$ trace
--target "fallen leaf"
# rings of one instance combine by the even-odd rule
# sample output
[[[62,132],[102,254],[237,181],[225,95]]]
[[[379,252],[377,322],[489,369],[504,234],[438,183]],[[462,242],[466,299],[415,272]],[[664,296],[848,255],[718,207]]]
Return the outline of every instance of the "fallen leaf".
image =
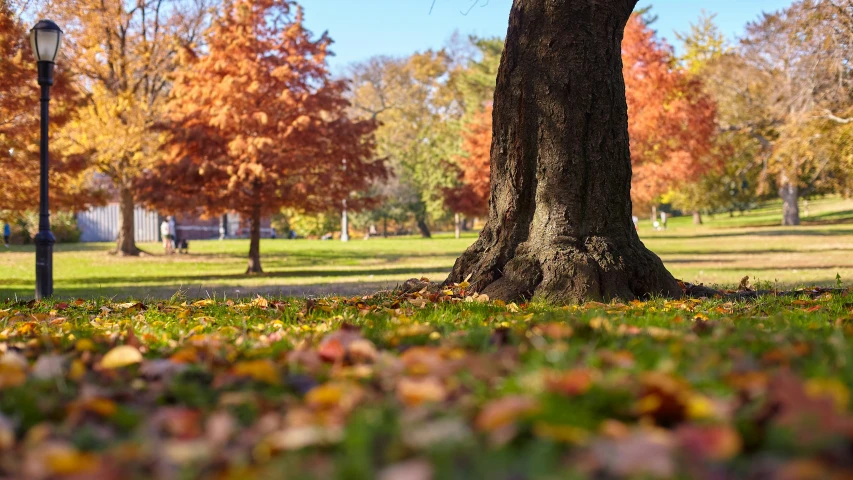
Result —
[[[129,345],[121,345],[114,348],[105,354],[100,364],[102,368],[109,369],[119,368],[142,362],[143,357],[137,348]]]
[[[256,360],[246,361],[236,363],[233,368],[233,373],[238,376],[242,376],[251,378],[256,381],[276,385],[280,383],[279,373],[277,368],[269,359],[260,359]]]
[[[513,423],[522,417],[536,410],[537,404],[534,400],[523,396],[515,395],[493,400],[486,404],[480,412],[475,421],[475,424],[478,430],[489,432],[502,428]]]

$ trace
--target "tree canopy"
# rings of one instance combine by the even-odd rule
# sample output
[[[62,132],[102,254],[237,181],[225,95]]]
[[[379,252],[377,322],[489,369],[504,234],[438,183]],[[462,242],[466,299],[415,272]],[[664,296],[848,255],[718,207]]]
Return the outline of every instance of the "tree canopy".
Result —
[[[350,103],[343,97],[347,82],[330,78],[326,61],[331,40],[326,33],[316,38],[304,27],[302,8],[294,2],[277,0],[238,0],[220,13],[205,34],[205,49],[182,48],[170,98],[166,106],[166,154],[142,183],[146,202],[164,210],[196,210],[208,216],[234,210],[252,221],[249,272],[261,272],[258,245],[261,218],[289,206],[309,211],[320,211],[349,197],[349,193],[385,176],[384,162],[373,160],[375,120],[353,120],[346,114]]]

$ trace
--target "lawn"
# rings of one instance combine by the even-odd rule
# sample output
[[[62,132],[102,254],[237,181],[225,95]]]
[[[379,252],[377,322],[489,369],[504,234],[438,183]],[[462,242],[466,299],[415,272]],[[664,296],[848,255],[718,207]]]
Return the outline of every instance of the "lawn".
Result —
[[[55,294],[60,297],[167,298],[180,289],[197,298],[215,294],[236,297],[261,293],[287,295],[361,294],[392,286],[411,277],[444,278],[458,255],[476,238],[476,233],[468,233],[458,240],[447,234],[438,234],[432,240],[409,237],[363,240],[357,239],[349,242],[309,240],[262,240],[261,251],[265,275],[244,276],[248,240],[192,241],[190,255],[163,256],[159,244],[140,245],[153,255],[136,258],[124,258],[107,255],[110,244],[59,244],[55,256]],[[733,218],[726,214],[706,219],[706,225],[694,228],[689,217],[672,218],[667,231],[654,232],[648,220],[640,222],[640,234],[647,246],[660,255],[672,273],[685,281],[710,284],[737,285],[743,276],[782,287],[802,285],[834,285],[839,274],[843,282],[853,278],[853,200],[827,199],[809,202],[809,215],[800,227],[776,227],[782,209],[778,202]],[[34,282],[34,248],[29,246],[0,249],[0,298],[31,298]]]
[[[820,284],[835,287],[753,299],[707,298],[561,306],[490,301],[457,284],[443,290],[352,295],[418,277],[442,278],[458,254],[474,237],[403,238],[340,242],[274,240],[262,242],[267,275],[243,276],[245,241],[193,242],[190,256],[122,258],[105,255],[106,245],[60,245],[56,260],[58,298],[44,303],[30,301],[32,252],[21,248],[0,255],[6,273],[2,292],[25,299],[0,301],[0,478],[215,478],[378,479],[382,480],[612,478],[845,478],[853,468],[853,294],[837,285],[853,277],[853,226],[846,224],[853,202],[830,199],[813,202],[805,226],[790,229],[767,225],[780,213],[774,204],[739,217],[719,216],[696,228],[688,218],[673,218],[667,231],[654,232],[644,220],[639,234],[680,279],[736,285],[745,274],[781,287]],[[308,300],[293,295],[347,292]],[[253,291],[283,294],[252,297]]]
[[[481,302],[459,286],[441,293],[305,300],[279,298],[111,303],[100,299],[60,303],[0,303],[0,477],[45,479],[246,478],[415,480],[443,479],[666,478],[848,478],[853,465],[853,418],[849,391],[853,388],[853,298],[846,291],[806,292],[799,296],[740,301],[721,299],[635,302],[562,307]]]

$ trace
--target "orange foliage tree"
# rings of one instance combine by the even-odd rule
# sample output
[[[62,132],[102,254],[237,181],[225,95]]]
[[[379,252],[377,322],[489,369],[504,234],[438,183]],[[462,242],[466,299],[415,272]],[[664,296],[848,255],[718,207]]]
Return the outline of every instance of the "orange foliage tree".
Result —
[[[483,215],[487,212],[490,189],[489,177],[490,173],[490,150],[492,135],[492,108],[490,104],[483,110],[473,115],[472,119],[463,126],[462,154],[456,157],[455,162],[458,167],[458,187],[445,190],[445,202],[452,211],[471,216]]]
[[[37,83],[37,66],[27,39],[28,32],[16,19],[7,3],[0,0],[0,187],[0,214],[10,217],[38,208],[39,168],[39,87]],[[84,158],[78,156],[64,157],[54,150],[51,154],[50,187],[50,200],[52,209],[81,208],[94,199],[89,193],[79,175],[85,166]],[[52,132],[56,132],[58,127],[66,123],[75,110],[79,97],[74,89],[67,69],[62,68],[64,61],[60,56],[55,75],[55,83],[51,91],[51,104],[50,117]]]
[[[625,80],[631,155],[633,171],[631,195],[635,212],[654,205],[658,197],[677,185],[698,180],[705,173],[719,166],[719,161],[713,153],[713,138],[716,128],[716,106],[710,97],[704,93],[699,79],[676,67],[670,48],[659,40],[639,15],[634,14],[627,24],[622,45],[623,72]]]
[[[345,81],[331,81],[326,62],[330,39],[325,33],[314,41],[303,25],[303,8],[290,0],[235,0],[214,19],[205,36],[207,44],[204,51],[183,50],[167,109],[169,139],[164,160],[153,167],[140,186],[146,203],[167,211],[197,210],[209,216],[232,210],[251,220],[248,273],[262,273],[259,246],[261,219],[287,206],[309,211],[323,211],[349,197],[350,192],[366,188],[371,181],[385,176],[384,163],[373,160],[375,121],[354,121],[346,116]],[[348,208],[359,208],[354,199],[348,201]]]

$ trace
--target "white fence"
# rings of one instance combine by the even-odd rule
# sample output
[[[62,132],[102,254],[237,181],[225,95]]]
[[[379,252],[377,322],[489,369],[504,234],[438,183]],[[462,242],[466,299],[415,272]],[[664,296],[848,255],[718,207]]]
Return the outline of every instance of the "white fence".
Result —
[[[86,211],[78,213],[77,221],[78,227],[81,231],[80,242],[104,242],[115,241],[118,235],[119,217],[119,207],[117,203],[113,203],[106,206],[91,208]],[[134,209],[135,237],[136,242],[154,242],[159,240],[159,217],[157,213],[138,206]]]

